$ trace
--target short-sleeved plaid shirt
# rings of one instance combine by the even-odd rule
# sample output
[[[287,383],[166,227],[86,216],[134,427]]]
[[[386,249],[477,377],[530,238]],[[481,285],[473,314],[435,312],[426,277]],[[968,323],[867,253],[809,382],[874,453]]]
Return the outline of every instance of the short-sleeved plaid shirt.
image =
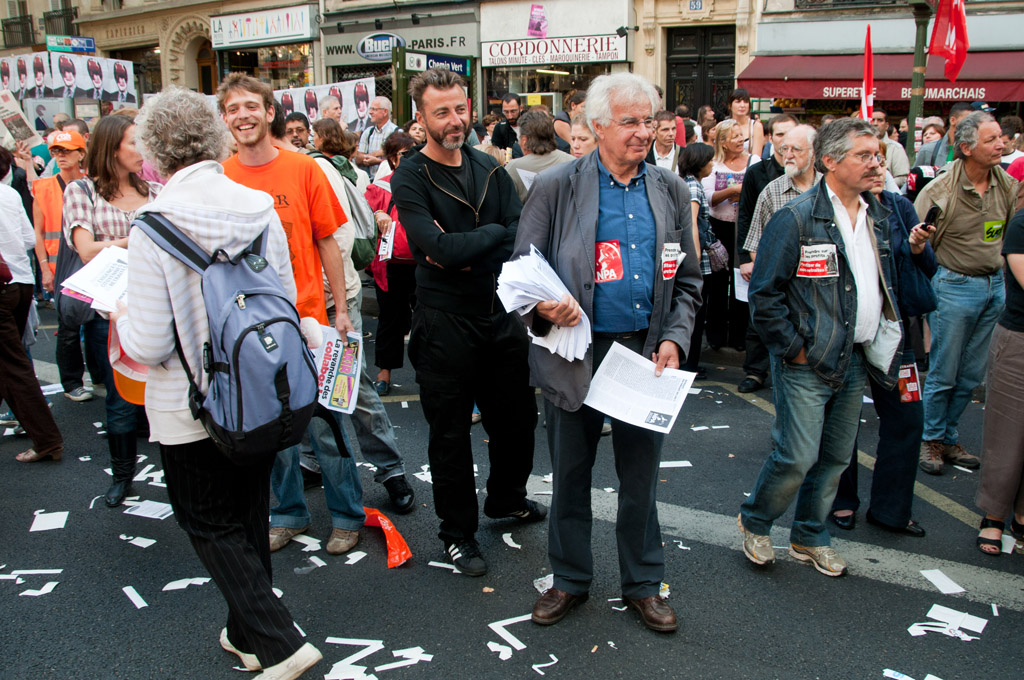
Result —
[[[751,219],[750,228],[743,249],[749,252],[756,252],[765,226],[775,212],[802,193],[796,186],[788,175],[784,174],[767,184],[759,196]],[[815,171],[814,184],[818,183],[822,177],[821,173]]]
[[[698,217],[703,219],[708,226],[709,230],[711,229],[709,221],[709,205],[701,182],[691,175],[686,175],[684,179],[690,189],[691,199],[691,203],[698,203]],[[700,264],[702,276],[712,274],[709,257],[705,251],[701,248],[701,260]]]
[[[84,179],[89,185],[89,190],[83,189],[81,182],[72,182],[65,188],[63,206],[63,233],[70,246],[74,246],[71,233],[75,227],[81,227],[93,235],[95,240],[101,242],[117,240],[128,236],[131,223],[138,210],[124,211],[114,206],[99,195],[92,180]],[[158,194],[162,186],[153,182],[149,182],[149,201],[153,200]]]

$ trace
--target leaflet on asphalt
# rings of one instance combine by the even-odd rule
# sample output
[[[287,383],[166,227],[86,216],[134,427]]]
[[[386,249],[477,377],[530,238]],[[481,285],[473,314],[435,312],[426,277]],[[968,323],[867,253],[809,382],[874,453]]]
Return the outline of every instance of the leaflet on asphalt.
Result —
[[[314,364],[317,368],[319,389],[318,398],[319,403],[328,409],[348,414],[354,411],[357,400],[360,375],[362,347],[362,336],[350,331],[344,341],[334,327],[321,326],[323,340],[318,348],[312,349],[314,356]]]
[[[640,427],[664,433],[670,432],[675,422],[680,409],[696,376],[693,372],[665,368],[659,378],[655,376],[655,363],[626,348],[618,343],[613,343],[594,375],[584,403],[589,406],[615,419]]]

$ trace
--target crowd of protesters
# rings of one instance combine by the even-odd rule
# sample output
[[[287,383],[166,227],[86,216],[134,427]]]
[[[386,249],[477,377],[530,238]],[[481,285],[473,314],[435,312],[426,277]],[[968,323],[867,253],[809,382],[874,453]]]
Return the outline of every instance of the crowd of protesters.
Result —
[[[949,465],[981,470],[979,551],[1000,556],[1004,529],[1024,542],[1024,403],[1018,389],[1024,375],[1024,122],[1012,115],[997,121],[982,103],[953,105],[948,120],[928,119],[913,168],[903,147],[906,131],[877,109],[870,120],[831,117],[816,127],[787,113],[759,121],[744,90],[733,91],[722,113],[706,106],[665,111],[660,90],[632,73],[600,76],[587,91],[569,92],[558,116],[508,93],[497,114],[473,124],[460,76],[431,68],[410,81],[417,118],[398,127],[386,97],[373,98],[364,130],[351,132],[330,96],[312,127],[301,112],[284,116],[266,83],[234,73],[219,86],[216,115],[200,95],[173,87],[135,108],[101,119],[92,131],[82,121],[63,121],[45,138],[54,163],[38,168],[25,148],[0,152],[0,393],[9,411],[2,419],[32,440],[20,462],[59,461],[67,444],[37,384],[28,351],[38,322],[34,307],[58,293],[58,367],[65,396],[76,402],[104,396],[113,479],[104,501],[116,508],[130,491],[140,431],[159,444],[171,503],[179,523],[229,605],[219,644],[264,678],[297,678],[322,658],[299,636],[285,605],[272,592],[270,555],[310,528],[303,478],[320,474],[333,526],[326,551],[340,555],[356,546],[365,519],[359,475],[344,421],[399,514],[414,510],[414,498],[383,402],[408,349],[430,431],[426,443],[443,552],[458,572],[481,577],[489,568],[475,538],[479,520],[470,432],[475,421],[487,429],[490,466],[482,512],[490,518],[549,523],[549,556],[555,580],[532,609],[535,624],[553,625],[587,599],[592,581],[590,477],[601,435],[610,434],[620,485],[616,536],[623,599],[654,632],[676,631],[676,612],[659,594],[665,568],[655,493],[663,435],[607,417],[583,403],[593,372],[615,342],[652,359],[655,375],[679,367],[705,378],[701,350],[743,352],[742,394],[771,386],[776,415],[763,467],[737,518],[744,555],[758,566],[775,562],[770,527],[796,501],[789,554],[831,577],[847,573],[846,560],[831,547],[830,529],[854,530],[859,507],[857,441],[865,382],[881,422],[866,521],[901,536],[926,536],[911,512],[916,472],[941,475]],[[344,332],[362,333],[362,268],[372,277],[380,310],[373,375],[364,364],[354,413],[312,419],[303,442],[240,464],[214,441],[192,402],[211,385],[203,279],[133,221],[160,214],[206,255],[237,259],[257,245],[298,315]],[[110,246],[127,248],[131,303],[108,315],[61,302],[60,279]],[[504,262],[538,248],[570,291],[519,316],[498,304],[494,285]],[[554,490],[550,510],[526,497],[538,415],[534,388],[542,393]],[[580,322],[587,315],[594,341],[583,360],[569,361],[528,340]],[[108,337],[131,359],[150,367],[142,407],[124,397],[108,352]],[[983,450],[972,454],[961,444],[960,420],[976,386],[987,384]],[[369,244],[359,244],[358,219],[377,231]]]

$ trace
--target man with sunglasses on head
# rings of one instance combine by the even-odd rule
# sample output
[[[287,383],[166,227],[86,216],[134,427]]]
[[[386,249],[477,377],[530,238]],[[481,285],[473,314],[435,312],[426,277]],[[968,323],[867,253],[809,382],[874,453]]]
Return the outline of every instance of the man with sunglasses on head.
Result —
[[[749,291],[752,321],[770,351],[776,413],[772,431],[774,450],[764,464],[750,497],[743,503],[738,520],[745,556],[756,565],[771,565],[775,559],[770,533],[772,525],[796,499],[796,509],[790,536],[792,558],[809,563],[826,576],[841,576],[847,571],[846,562],[831,546],[825,523],[841,474],[850,461],[858,430],[864,384],[867,373],[888,390],[896,384],[902,335],[892,284],[896,275],[890,248],[889,213],[870,192],[882,158],[876,133],[868,121],[844,117],[819,130],[813,151],[825,178],[775,213],[760,239]]]

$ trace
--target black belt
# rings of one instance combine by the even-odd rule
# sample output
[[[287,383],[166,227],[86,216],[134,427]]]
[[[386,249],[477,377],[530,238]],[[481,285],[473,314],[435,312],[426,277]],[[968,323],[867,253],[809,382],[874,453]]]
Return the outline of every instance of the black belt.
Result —
[[[601,339],[622,340],[638,337],[647,332],[647,329],[628,332],[620,333],[595,332],[593,337]]]

